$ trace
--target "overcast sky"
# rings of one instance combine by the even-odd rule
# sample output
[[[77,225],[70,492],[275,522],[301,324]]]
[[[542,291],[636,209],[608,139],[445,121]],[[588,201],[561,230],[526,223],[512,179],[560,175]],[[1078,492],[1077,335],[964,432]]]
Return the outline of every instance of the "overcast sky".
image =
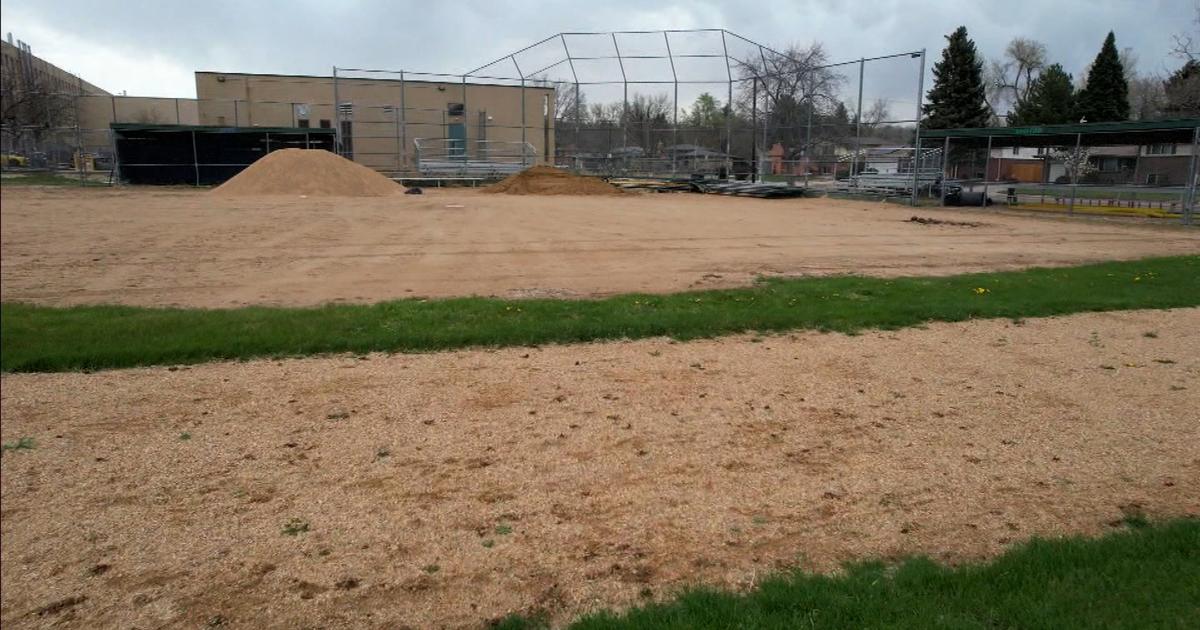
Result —
[[[332,66],[409,69],[437,72],[464,72],[557,32],[639,29],[725,28],[766,45],[782,48],[791,43],[823,42],[834,61],[927,48],[931,63],[939,57],[946,33],[965,24],[985,57],[1000,57],[1007,42],[1020,35],[1045,42],[1051,58],[1076,75],[1094,58],[1108,30],[1115,30],[1119,48],[1133,47],[1142,73],[1165,73],[1181,64],[1169,56],[1172,34],[1194,29],[1194,0],[907,0],[782,0],[751,2],[621,0],[524,2],[485,1],[259,0],[152,1],[40,0],[4,0],[0,7],[3,30],[30,44],[34,53],[110,91],[135,95],[195,97],[193,71],[329,74]]]

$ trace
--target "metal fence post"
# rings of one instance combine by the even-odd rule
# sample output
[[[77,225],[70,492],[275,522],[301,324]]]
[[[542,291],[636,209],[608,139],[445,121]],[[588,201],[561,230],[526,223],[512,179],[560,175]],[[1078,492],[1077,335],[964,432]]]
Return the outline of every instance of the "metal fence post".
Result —
[[[335,154],[342,155],[342,136],[340,116],[340,103],[338,79],[338,69],[336,65],[332,69],[333,95],[333,116],[335,135]]]
[[[723,52],[725,57],[725,63],[727,71],[727,83],[728,93],[726,106],[724,114],[725,122],[725,149],[724,147],[726,173],[727,177],[732,175],[732,136],[733,100],[733,83],[732,74],[726,38],[726,32],[723,28],[721,32]]]
[[[855,150],[850,170],[850,181],[852,186],[856,188],[858,187],[854,178],[857,171],[857,162],[861,153],[861,141],[862,103],[865,68],[865,59],[860,58],[859,69],[858,98],[856,122]]]
[[[1186,201],[1182,210],[1182,221],[1184,225],[1190,225],[1192,222],[1196,200],[1197,182],[1198,174],[1197,170],[1198,160],[1197,154],[1200,149],[1200,127],[1193,129],[1193,137],[1191,149],[1191,157],[1189,171],[1189,181],[1186,193]]]
[[[913,159],[913,183],[911,203],[913,207],[918,206],[919,182],[922,144],[921,133],[921,124],[923,97],[923,85],[926,57],[926,50],[922,49],[920,53],[920,64],[916,102],[915,137],[914,145],[915,149]]]
[[[987,147],[985,157],[983,191],[983,195],[980,206],[986,207],[987,203],[988,189],[989,191],[988,180],[989,175],[988,173],[991,157],[993,138],[990,134],[987,139]]]
[[[406,154],[407,146],[407,124],[406,103],[406,83],[405,74],[403,70],[400,71],[400,116],[401,154],[401,163],[404,168],[407,164]]]
[[[948,185],[948,168],[950,144],[950,138],[948,135],[944,141],[942,160],[942,171],[940,187],[940,206],[945,207],[946,203],[946,197]]]
[[[1071,180],[1072,184],[1071,191],[1071,195],[1069,205],[1069,214],[1073,214],[1079,176],[1079,165],[1077,161],[1072,175],[1071,173]],[[1077,133],[1075,152],[1072,157],[1076,162],[1079,158],[1079,153],[1081,146],[1081,133]]]
[[[195,186],[200,187],[200,176],[198,159],[198,155],[195,130],[193,129],[191,132],[193,159],[193,163],[195,175]]]
[[[672,71],[674,91],[673,104],[672,140],[671,163],[672,176],[676,173],[677,169],[678,139],[678,79],[675,67],[673,54],[671,50],[668,33],[664,30],[664,40],[670,65]]]

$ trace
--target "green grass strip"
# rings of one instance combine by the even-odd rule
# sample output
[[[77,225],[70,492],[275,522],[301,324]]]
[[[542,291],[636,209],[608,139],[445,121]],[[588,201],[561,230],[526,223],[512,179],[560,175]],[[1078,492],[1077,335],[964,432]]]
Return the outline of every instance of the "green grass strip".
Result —
[[[656,295],[626,295],[596,300],[508,300],[477,298],[395,301],[369,305],[334,305],[310,308],[253,307],[219,310],[109,306],[45,307],[14,303],[0,304],[0,368],[4,371],[65,371],[344,352],[395,351],[431,351],[476,346],[511,346],[657,336],[691,339],[745,331],[813,329],[851,333],[869,328],[892,329],[934,321],[958,321],[973,318],[1018,318],[1121,309],[1189,307],[1200,305],[1200,255],[1070,267],[941,277],[880,279],[850,276],[765,281],[751,288]]]
[[[618,614],[607,612],[591,615],[569,626],[573,630],[870,628],[933,629],[1192,628],[1200,617],[1200,521],[1192,519],[1136,528],[1095,539],[1074,538],[1035,540],[1014,548],[990,563],[948,568],[921,557],[891,567],[877,562],[850,566],[843,575],[825,576],[796,572],[770,579],[745,595],[707,589],[691,590],[666,603],[649,605]],[[496,626],[508,630],[542,628],[542,621],[513,616]]]

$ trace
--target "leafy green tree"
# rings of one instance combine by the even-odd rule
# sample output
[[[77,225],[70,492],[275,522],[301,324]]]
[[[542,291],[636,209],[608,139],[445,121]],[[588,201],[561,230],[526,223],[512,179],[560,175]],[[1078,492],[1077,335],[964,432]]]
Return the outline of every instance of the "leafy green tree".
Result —
[[[1076,119],[1084,119],[1088,122],[1124,121],[1130,118],[1130,109],[1128,95],[1129,89],[1124,70],[1116,44],[1114,33],[1110,31],[1089,71],[1085,87],[1077,95]]]
[[[923,106],[924,117],[923,126],[932,129],[986,127],[991,119],[991,111],[987,104],[985,87],[982,76],[983,64],[978,54],[975,43],[969,38],[966,27],[961,26],[946,38],[948,43],[942,54],[942,59],[933,66],[934,84],[927,96],[929,102]]]
[[[725,121],[725,111],[720,102],[708,92],[699,95],[690,109],[685,112],[682,117],[687,126],[695,128],[711,128],[723,126]]]
[[[1074,121],[1075,103],[1075,95],[1071,76],[1065,72],[1060,64],[1053,64],[1045,69],[1032,83],[1028,92],[1024,99],[1020,100],[1008,119],[1010,125],[1019,126],[1070,123]]]

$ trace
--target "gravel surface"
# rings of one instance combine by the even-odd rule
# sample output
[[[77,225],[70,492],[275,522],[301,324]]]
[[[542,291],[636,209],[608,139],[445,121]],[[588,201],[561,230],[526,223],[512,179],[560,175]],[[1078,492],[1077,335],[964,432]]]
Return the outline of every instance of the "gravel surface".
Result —
[[[849,336],[813,333],[676,343],[661,339],[575,346],[212,364],[83,374],[3,375],[3,441],[34,438],[34,449],[5,450],[2,459],[2,605],[3,627],[477,627],[509,612],[543,610],[560,622],[597,607],[624,606],[696,583],[742,588],[785,566],[834,571],[845,560],[925,553],[949,563],[988,557],[1031,535],[1102,534],[1136,512],[1155,518],[1200,514],[1200,309],[1093,314],[1018,322],[991,320]]]
[[[629,292],[662,292],[747,285],[760,275],[817,275],[855,273],[880,276],[938,275],[1200,252],[1200,231],[1083,220],[1074,221],[1004,215],[980,211],[920,209],[921,216],[982,226],[912,223],[913,208],[872,202],[817,199],[763,200],[692,194],[622,194],[615,197],[494,195],[465,189],[426,189],[426,194],[370,198],[226,197],[189,189],[37,189],[4,187],[0,201],[0,286],[4,299],[55,305],[103,303],[213,307],[367,302],[421,296],[584,297]]]

